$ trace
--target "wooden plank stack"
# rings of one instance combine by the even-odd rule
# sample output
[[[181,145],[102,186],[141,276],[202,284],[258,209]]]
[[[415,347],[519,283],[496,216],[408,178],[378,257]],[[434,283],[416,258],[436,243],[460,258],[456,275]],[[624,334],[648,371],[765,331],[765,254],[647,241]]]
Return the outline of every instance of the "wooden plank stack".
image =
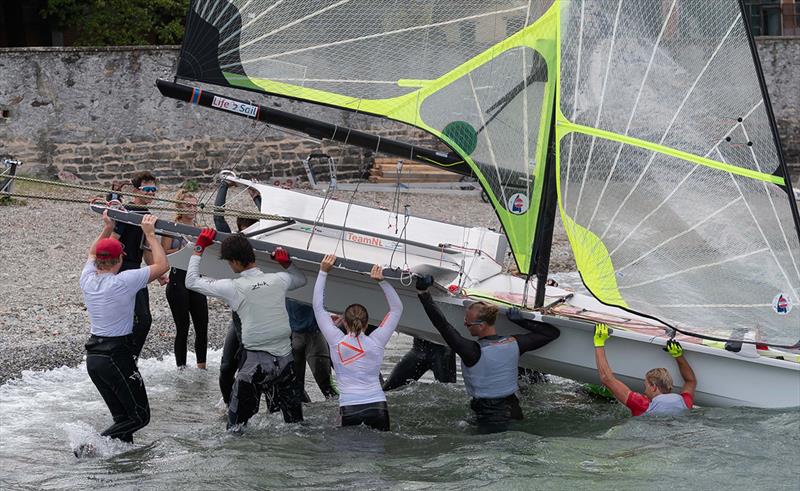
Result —
[[[425,183],[458,182],[462,176],[434,166],[415,161],[404,160],[400,174],[400,181],[404,183]],[[393,184],[397,182],[397,158],[388,157],[386,158],[375,158],[374,163],[370,171],[369,181],[372,183],[389,184]]]

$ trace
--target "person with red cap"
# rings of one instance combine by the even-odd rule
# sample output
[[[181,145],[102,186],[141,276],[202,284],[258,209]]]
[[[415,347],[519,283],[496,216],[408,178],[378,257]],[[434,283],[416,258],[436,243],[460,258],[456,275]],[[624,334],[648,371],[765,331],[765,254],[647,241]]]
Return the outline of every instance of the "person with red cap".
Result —
[[[169,267],[164,251],[154,232],[155,215],[147,215],[142,218],[141,228],[153,257],[153,263],[149,266],[120,271],[125,254],[122,242],[111,236],[114,229],[114,222],[105,211],[103,217],[104,227],[100,235],[89,249],[88,258],[79,279],[90,322],[91,335],[86,345],[87,354],[86,361],[88,374],[111,412],[114,423],[100,434],[127,442],[133,442],[133,433],[149,424],[150,410],[144,383],[137,367],[134,355],[135,343],[133,336],[133,315],[136,296],[139,291],[168,271]]]
[[[285,422],[289,423],[302,421],[303,389],[296,381],[291,345],[291,331],[285,303],[286,292],[306,285],[306,277],[291,261],[287,251],[278,247],[271,256],[287,271],[268,274],[257,268],[254,250],[247,238],[241,234],[230,235],[221,242],[220,258],[227,261],[233,272],[239,274],[239,278],[215,280],[200,276],[199,271],[201,259],[205,249],[214,243],[216,233],[215,229],[204,228],[196,241],[195,252],[189,262],[186,277],[186,287],[202,294],[220,298],[230,305],[241,321],[241,339],[243,347],[228,409],[228,430],[240,431],[250,418],[258,412],[260,398],[263,393],[269,402],[270,410],[281,410]]]

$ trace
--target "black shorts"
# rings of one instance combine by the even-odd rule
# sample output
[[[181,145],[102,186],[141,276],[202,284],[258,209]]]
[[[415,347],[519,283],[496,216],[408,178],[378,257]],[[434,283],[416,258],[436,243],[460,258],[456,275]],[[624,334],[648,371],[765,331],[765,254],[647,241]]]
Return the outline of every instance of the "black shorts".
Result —
[[[372,428],[382,431],[389,431],[390,427],[390,422],[387,402],[385,401],[371,403],[345,406],[340,406],[341,426],[355,426],[363,424]]]
[[[471,408],[475,415],[476,423],[480,426],[502,426],[507,425],[511,420],[523,420],[523,414],[516,394],[512,394],[508,396],[500,398],[473,398],[470,403]]]

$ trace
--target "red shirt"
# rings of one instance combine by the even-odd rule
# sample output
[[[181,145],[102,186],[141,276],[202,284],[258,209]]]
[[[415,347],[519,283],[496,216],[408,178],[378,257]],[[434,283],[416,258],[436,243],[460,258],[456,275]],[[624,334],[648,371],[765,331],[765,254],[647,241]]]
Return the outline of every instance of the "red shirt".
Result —
[[[633,416],[639,416],[645,413],[650,404],[650,399],[643,395],[643,394],[631,391],[628,396],[625,404],[631,411]],[[687,408],[690,409],[693,407],[693,398],[691,394],[684,392],[681,395]]]

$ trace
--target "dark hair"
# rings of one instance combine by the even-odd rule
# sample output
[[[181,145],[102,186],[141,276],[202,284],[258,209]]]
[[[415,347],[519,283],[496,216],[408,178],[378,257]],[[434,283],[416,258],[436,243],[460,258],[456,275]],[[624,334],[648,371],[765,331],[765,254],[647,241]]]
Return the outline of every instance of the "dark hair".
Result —
[[[222,241],[221,246],[220,258],[224,260],[233,261],[237,261],[244,266],[255,262],[255,255],[252,246],[244,235],[240,234],[233,234]]]
[[[345,309],[344,314],[345,328],[350,335],[357,336],[366,330],[368,326],[368,311],[363,305],[357,304],[351,304]]]
[[[143,182],[157,182],[156,178],[153,174],[148,171],[142,171],[135,174],[133,178],[131,178],[131,182],[135,188],[139,188]]]
[[[237,227],[239,231],[243,230],[252,225],[258,222],[258,220],[256,219],[244,217],[239,216],[241,217],[237,217],[236,222]]]

